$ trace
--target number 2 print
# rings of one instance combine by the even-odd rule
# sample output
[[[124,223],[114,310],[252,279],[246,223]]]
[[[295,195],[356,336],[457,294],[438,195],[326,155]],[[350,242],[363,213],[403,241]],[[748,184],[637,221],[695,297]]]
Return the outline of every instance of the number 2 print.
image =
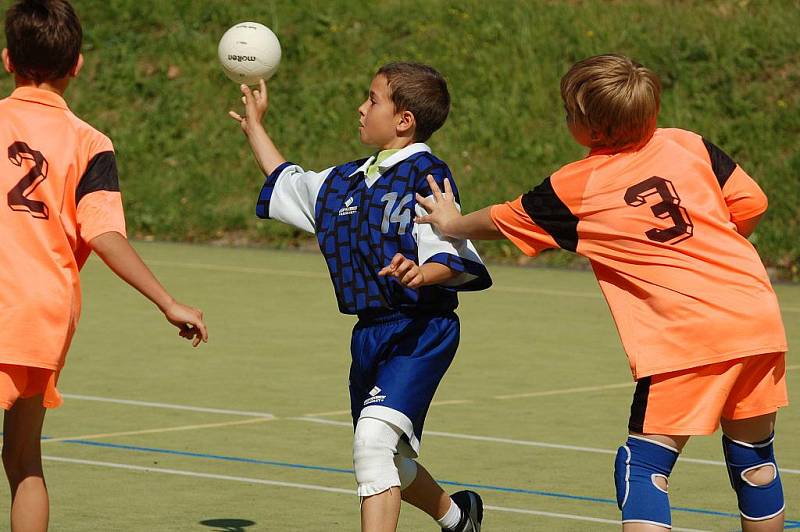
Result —
[[[32,149],[24,142],[14,142],[8,148],[8,157],[12,164],[21,167],[25,159],[33,162],[33,166],[7,195],[8,206],[15,211],[29,212],[34,218],[49,219],[49,209],[44,202],[32,199],[29,197],[43,181],[47,178],[48,164],[41,152]]]

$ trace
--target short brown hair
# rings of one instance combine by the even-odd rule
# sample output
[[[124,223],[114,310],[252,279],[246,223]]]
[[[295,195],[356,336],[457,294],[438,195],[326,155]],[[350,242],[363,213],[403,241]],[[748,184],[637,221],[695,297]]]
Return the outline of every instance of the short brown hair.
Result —
[[[561,80],[561,95],[570,121],[584,126],[591,131],[601,133],[601,146],[621,148],[638,144],[647,139],[653,134],[660,105],[661,82],[655,73],[625,56],[612,54],[591,57],[574,64]]]
[[[449,113],[450,105],[450,96],[445,79],[438,71],[431,67],[423,64],[403,62],[394,62],[382,66],[376,74],[386,77],[396,111],[409,111],[414,115],[416,123],[414,137],[415,141],[423,142],[429,139],[431,135],[443,125]]]
[[[65,77],[78,61],[82,42],[82,29],[78,17],[70,4],[65,0],[18,0],[6,11],[5,28],[9,57],[16,73],[21,77],[40,83]]]

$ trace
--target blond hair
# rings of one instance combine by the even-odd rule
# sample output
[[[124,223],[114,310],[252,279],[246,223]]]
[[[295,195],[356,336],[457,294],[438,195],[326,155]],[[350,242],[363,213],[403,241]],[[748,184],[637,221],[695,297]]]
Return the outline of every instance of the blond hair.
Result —
[[[597,146],[619,148],[634,146],[649,139],[655,130],[660,103],[661,82],[655,73],[625,56],[613,54],[607,54],[587,58],[573,65],[561,80],[561,94],[569,120],[586,128],[597,136]]]

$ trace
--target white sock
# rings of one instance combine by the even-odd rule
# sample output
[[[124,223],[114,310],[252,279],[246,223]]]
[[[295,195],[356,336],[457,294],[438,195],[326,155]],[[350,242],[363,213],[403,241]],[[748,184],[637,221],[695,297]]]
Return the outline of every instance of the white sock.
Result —
[[[444,516],[436,520],[439,525],[443,528],[448,529],[452,529],[457,526],[461,517],[461,510],[451,498],[451,504],[449,509]]]

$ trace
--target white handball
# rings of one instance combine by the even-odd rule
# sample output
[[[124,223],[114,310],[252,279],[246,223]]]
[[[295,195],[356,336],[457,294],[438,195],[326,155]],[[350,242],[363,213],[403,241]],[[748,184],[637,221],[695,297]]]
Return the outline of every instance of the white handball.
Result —
[[[218,56],[225,73],[229,78],[237,83],[251,85],[258,83],[258,79],[268,80],[276,71],[281,59],[281,47],[276,35],[268,28],[260,23],[252,22],[242,22],[228,29],[220,40],[218,47]]]

